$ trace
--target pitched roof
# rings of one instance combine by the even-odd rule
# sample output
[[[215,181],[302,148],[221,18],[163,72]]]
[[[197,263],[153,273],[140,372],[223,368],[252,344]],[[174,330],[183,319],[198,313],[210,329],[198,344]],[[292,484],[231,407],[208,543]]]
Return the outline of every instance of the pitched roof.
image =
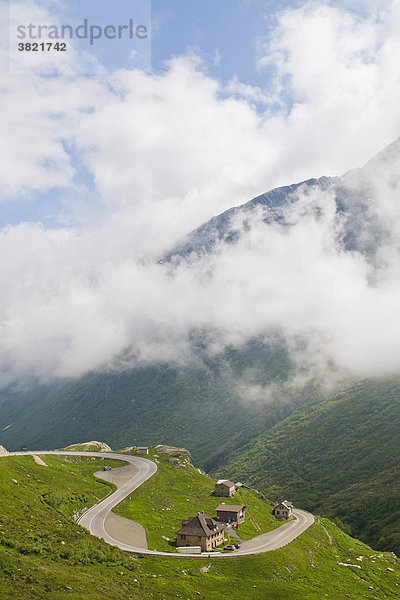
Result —
[[[217,485],[223,484],[229,487],[234,487],[235,485],[234,483],[228,480],[224,480],[222,479],[217,481]]]
[[[216,511],[219,512],[239,512],[243,509],[245,509],[245,505],[232,505],[224,504],[224,503],[217,507]]]
[[[203,512],[204,513],[198,513],[198,515],[182,521],[182,527],[177,533],[182,535],[195,535],[203,537],[209,537],[213,535],[217,532],[222,531],[225,527],[211,518]]]
[[[275,508],[280,507],[278,506],[283,506],[288,509],[292,509],[293,508],[293,504],[290,502],[285,500],[278,504]]]

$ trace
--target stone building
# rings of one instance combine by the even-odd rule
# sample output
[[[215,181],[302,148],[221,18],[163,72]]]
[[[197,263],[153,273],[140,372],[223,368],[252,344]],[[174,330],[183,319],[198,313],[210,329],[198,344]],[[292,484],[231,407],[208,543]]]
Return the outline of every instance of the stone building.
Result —
[[[273,514],[279,519],[290,519],[293,515],[293,505],[292,503],[285,500],[276,506],[273,510]]]
[[[182,521],[182,527],[177,533],[177,547],[192,546],[200,546],[203,552],[207,552],[211,551],[224,542],[224,532],[225,526],[215,521],[203,512],[199,512],[196,517],[192,517]]]
[[[216,510],[218,520],[227,523],[235,523],[239,524],[245,522],[245,505],[230,505],[222,503]]]
[[[232,497],[236,492],[236,487],[234,483],[228,480],[225,480],[221,479],[219,480],[218,480],[215,486],[215,493],[214,491],[215,496],[222,497]]]

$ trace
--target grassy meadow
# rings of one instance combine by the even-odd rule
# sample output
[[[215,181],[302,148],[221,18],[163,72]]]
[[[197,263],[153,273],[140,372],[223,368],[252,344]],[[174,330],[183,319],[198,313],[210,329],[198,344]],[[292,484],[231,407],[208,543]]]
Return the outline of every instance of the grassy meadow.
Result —
[[[128,600],[192,600],[196,599],[215,600],[228,597],[233,600],[289,600],[347,600],[397,600],[400,596],[400,562],[393,554],[376,552],[361,542],[351,538],[327,519],[317,522],[296,540],[283,549],[253,557],[214,559],[168,559],[153,557],[130,556],[94,537],[74,522],[72,515],[84,506],[88,506],[109,493],[111,485],[94,479],[93,473],[112,461],[99,459],[83,459],[79,457],[43,457],[49,467],[38,466],[29,456],[0,458],[0,600]],[[164,458],[159,461],[160,472],[168,474],[170,482],[197,479],[192,466],[186,476],[184,466],[173,465]],[[143,510],[142,518],[157,517],[154,498]],[[197,471],[199,477],[207,481],[204,489],[209,491],[212,481]],[[182,496],[180,502],[187,504],[191,514],[193,506]],[[171,484],[167,493],[170,500],[174,495],[174,488]]]

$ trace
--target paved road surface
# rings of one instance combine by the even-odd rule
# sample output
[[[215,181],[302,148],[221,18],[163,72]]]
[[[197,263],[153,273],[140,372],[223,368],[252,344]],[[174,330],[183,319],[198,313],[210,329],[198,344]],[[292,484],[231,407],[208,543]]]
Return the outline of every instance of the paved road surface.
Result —
[[[196,558],[208,556],[213,558],[242,556],[258,554],[278,549],[287,545],[314,523],[313,515],[305,511],[297,509],[293,511],[296,518],[274,530],[256,537],[251,540],[243,542],[238,551],[226,553],[204,553],[200,555],[184,555],[176,553],[162,552],[140,548],[125,543],[110,536],[105,529],[105,521],[111,510],[124,499],[128,496],[157,471],[157,466],[154,462],[144,458],[122,454],[97,452],[37,451],[35,452],[15,452],[8,455],[22,455],[31,454],[40,455],[64,455],[103,458],[121,460],[137,466],[138,471],[132,478],[120,487],[112,494],[90,509],[80,518],[78,522],[96,536],[103,539],[108,543],[128,552],[144,555],[153,555],[174,558]]]

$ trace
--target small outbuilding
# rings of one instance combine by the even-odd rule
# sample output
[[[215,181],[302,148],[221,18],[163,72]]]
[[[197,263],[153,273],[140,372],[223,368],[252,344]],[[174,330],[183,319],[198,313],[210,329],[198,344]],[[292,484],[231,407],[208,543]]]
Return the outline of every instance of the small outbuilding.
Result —
[[[224,532],[225,526],[211,518],[203,512],[199,512],[196,517],[192,517],[182,521],[182,525],[181,529],[177,531],[177,547],[187,547],[200,546],[202,551],[208,552],[213,550],[224,542]]]
[[[149,447],[145,446],[138,446],[137,448],[136,446],[136,450],[139,454],[143,454],[148,455],[149,453]]]
[[[218,520],[219,520],[225,523],[237,523],[239,524],[245,522],[245,505],[230,505],[223,503],[217,507],[216,511]]]
[[[236,487],[234,483],[228,480],[227,480],[222,479],[218,480],[215,486],[215,493],[214,491],[215,496],[220,497],[232,497],[236,492]]]
[[[273,513],[276,518],[281,519],[290,519],[293,515],[293,504],[290,502],[285,500],[280,503],[273,509]]]

